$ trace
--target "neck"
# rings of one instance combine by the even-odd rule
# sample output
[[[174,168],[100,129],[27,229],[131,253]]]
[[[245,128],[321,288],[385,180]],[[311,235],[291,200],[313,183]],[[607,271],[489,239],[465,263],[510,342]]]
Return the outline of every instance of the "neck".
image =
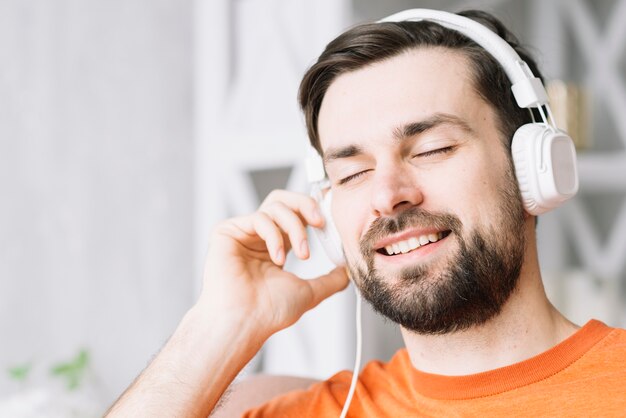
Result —
[[[485,323],[462,331],[441,335],[422,335],[402,328],[402,334],[413,366],[422,372],[444,375],[467,375],[495,369],[522,361],[544,352],[562,341],[574,333],[578,327],[566,319],[548,300],[543,286],[538,265],[533,224],[532,231],[527,231],[528,244],[524,263],[517,287],[498,315]]]

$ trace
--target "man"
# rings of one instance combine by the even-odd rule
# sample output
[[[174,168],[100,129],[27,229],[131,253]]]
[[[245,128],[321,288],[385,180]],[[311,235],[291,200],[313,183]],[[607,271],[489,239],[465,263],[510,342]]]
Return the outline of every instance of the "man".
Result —
[[[432,22],[373,23],[353,28],[332,41],[304,78],[299,95],[312,144],[322,154],[333,194],[332,215],[340,234],[350,277],[374,308],[400,325],[406,346],[386,364],[374,362],[363,367],[348,416],[622,416],[626,410],[626,332],[592,320],[581,328],[567,320],[548,301],[541,280],[536,250],[535,217],[525,212],[511,158],[511,137],[518,127],[531,121],[528,111],[516,106],[506,74],[488,53],[464,36]],[[304,260],[309,256],[305,226],[322,227],[325,222],[314,199],[279,190],[270,195],[255,214],[225,221],[213,233],[207,258],[203,292],[162,351],[112,409],[109,416],[208,416],[235,376],[273,333],[292,324],[305,312],[346,286],[349,279],[342,267],[309,282],[281,270],[288,249]],[[297,417],[340,416],[352,376],[343,372],[294,393],[311,382],[271,378],[244,383],[232,393],[222,414],[251,407],[280,393],[286,393],[247,413],[251,417]],[[467,11],[464,15],[482,23],[508,41],[537,75],[534,63],[500,23],[487,14]]]

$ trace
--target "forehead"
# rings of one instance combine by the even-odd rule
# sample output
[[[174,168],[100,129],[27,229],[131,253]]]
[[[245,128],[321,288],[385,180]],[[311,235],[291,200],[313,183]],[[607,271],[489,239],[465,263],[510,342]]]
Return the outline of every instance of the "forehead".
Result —
[[[472,124],[486,119],[491,109],[474,90],[470,61],[460,52],[442,48],[422,48],[414,49],[385,60],[339,76],[328,88],[321,106],[318,121],[318,129],[323,150],[348,143],[364,144],[369,141],[387,137],[398,127],[440,113],[454,115]]]

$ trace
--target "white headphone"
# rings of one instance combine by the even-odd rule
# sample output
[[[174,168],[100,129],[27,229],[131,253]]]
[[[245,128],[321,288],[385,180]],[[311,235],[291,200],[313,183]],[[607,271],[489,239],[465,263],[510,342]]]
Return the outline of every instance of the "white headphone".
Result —
[[[579,185],[576,160],[576,151],[572,140],[564,131],[557,129],[548,101],[547,93],[539,78],[535,77],[529,67],[509,44],[490,29],[469,18],[447,12],[425,9],[409,9],[384,18],[380,22],[420,21],[427,20],[461,33],[474,41],[490,53],[503,68],[512,84],[512,92],[519,107],[531,109],[536,107],[542,118],[542,122],[535,122],[523,125],[513,135],[511,150],[516,175],[526,211],[532,215],[539,215],[557,207],[575,195]],[[313,187],[313,195],[319,202],[326,221],[325,229],[316,232],[330,259],[338,265],[344,264],[342,246],[330,213],[332,194],[329,190],[324,196],[322,192],[328,185],[321,158],[315,153],[316,157],[309,157],[307,164],[307,171]]]

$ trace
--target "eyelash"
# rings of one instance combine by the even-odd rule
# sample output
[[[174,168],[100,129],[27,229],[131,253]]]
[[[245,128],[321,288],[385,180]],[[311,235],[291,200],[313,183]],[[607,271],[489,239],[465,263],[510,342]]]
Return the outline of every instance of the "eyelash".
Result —
[[[354,174],[339,180],[338,183],[339,185],[343,185],[363,175],[370,170],[366,170]]]
[[[426,157],[442,153],[447,153],[453,150],[454,146],[448,146],[442,148],[436,149],[415,155],[414,157]]]
[[[453,146],[445,147],[414,155],[414,157],[427,157],[438,154],[442,154],[447,153],[453,150],[454,148]],[[371,170],[366,170],[354,174],[339,180],[337,185],[343,185],[349,182],[358,178],[366,173]]]

